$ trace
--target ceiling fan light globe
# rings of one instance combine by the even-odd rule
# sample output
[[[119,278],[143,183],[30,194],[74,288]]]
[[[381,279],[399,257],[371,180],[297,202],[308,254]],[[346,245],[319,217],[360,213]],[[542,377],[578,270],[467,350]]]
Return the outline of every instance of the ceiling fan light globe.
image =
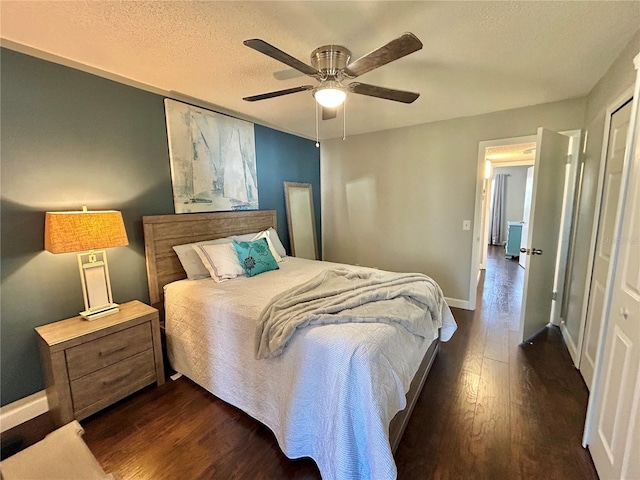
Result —
[[[321,88],[316,90],[313,95],[318,104],[328,108],[334,108],[339,106],[345,101],[346,97],[346,92],[344,88],[338,88],[328,87],[326,88]]]

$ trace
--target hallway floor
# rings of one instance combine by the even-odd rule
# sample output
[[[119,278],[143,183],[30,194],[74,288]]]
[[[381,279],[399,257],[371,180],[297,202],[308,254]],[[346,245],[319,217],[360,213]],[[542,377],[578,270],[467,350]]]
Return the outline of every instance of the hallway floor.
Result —
[[[503,249],[490,249],[488,269],[479,286],[478,308],[474,312],[452,309],[459,328],[452,339],[441,347],[396,454],[399,479],[492,479],[597,480],[590,456],[580,445],[587,402],[587,390],[578,372],[573,366],[557,328],[545,329],[531,344],[519,345],[517,337],[523,273],[516,260],[503,259]],[[82,422],[86,431],[85,440],[105,470],[123,479],[320,479],[315,462],[308,459],[289,460],[281,452],[273,435],[266,427],[182,377],[159,388],[149,388]]]
[[[459,329],[450,342],[443,344],[396,455],[400,479],[598,479],[589,454],[581,445],[588,393],[580,375],[573,365],[558,328],[551,326],[536,336],[531,344],[519,345],[518,332],[524,272],[516,259],[504,259],[504,248],[490,246],[487,267],[479,286],[478,307],[475,311],[454,310]]]

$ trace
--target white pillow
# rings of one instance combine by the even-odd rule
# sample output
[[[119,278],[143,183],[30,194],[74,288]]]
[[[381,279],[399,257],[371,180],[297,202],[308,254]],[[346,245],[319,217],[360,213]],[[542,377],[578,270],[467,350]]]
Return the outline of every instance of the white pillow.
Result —
[[[269,238],[273,245],[277,253],[282,257],[286,257],[286,251],[280,239],[276,230],[271,226],[267,231],[269,234]]]
[[[214,245],[227,243],[231,244],[234,240],[230,237],[226,237],[220,239],[204,241],[193,243],[174,246],[172,248],[176,253],[183,268],[187,274],[187,278],[192,280],[204,278],[211,276],[209,272],[194,250],[194,246],[203,245]]]
[[[193,248],[212,277],[216,282],[220,282],[240,276],[245,274],[244,270],[240,264],[236,251],[232,243],[222,243],[224,244],[204,245],[194,245]]]

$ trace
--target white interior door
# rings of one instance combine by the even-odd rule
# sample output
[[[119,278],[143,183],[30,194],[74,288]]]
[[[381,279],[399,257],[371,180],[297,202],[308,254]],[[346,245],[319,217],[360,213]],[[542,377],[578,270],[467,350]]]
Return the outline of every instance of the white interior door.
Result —
[[[602,197],[598,222],[594,261],[590,287],[585,329],[585,334],[579,368],[588,388],[591,388],[598,346],[599,335],[603,317],[604,297],[608,275],[613,244],[612,239],[616,217],[627,134],[631,113],[631,103],[630,101],[611,115]]]
[[[559,239],[565,179],[565,167],[568,153],[569,137],[539,127],[537,135],[537,145],[527,242],[524,248],[529,252],[521,254],[529,257],[526,261],[520,325],[521,340],[525,342],[548,324],[550,320],[557,249]]]
[[[530,216],[532,192],[533,190],[533,181],[534,167],[529,167],[527,170],[527,174],[525,186],[524,204],[523,211],[523,222],[521,240],[521,248],[526,248],[528,236]],[[521,254],[519,258],[519,264],[522,268],[526,268],[526,261],[528,257],[526,254]]]
[[[638,242],[640,238],[640,114],[636,113],[635,153],[628,155],[629,172],[628,183],[624,181],[625,171],[622,175],[621,217],[611,231],[614,247],[611,251],[611,277],[613,281],[605,293],[611,300],[606,312],[606,320],[602,338],[604,343],[602,354],[598,361],[597,383],[593,384],[595,399],[595,415],[593,421],[588,423],[594,427],[590,448],[593,460],[601,479],[640,479],[640,247]],[[640,90],[640,74],[636,88],[636,95]],[[628,186],[627,195],[623,194],[625,182]],[[636,65],[640,64],[640,54],[636,59]]]

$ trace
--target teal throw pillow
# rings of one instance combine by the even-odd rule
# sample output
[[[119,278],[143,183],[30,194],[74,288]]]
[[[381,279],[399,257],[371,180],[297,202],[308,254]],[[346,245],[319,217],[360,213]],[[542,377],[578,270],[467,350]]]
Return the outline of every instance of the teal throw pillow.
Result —
[[[265,272],[278,269],[278,265],[270,250],[265,238],[261,238],[257,240],[246,242],[240,242],[234,241],[234,247],[237,253],[239,261],[247,276],[251,277]]]

